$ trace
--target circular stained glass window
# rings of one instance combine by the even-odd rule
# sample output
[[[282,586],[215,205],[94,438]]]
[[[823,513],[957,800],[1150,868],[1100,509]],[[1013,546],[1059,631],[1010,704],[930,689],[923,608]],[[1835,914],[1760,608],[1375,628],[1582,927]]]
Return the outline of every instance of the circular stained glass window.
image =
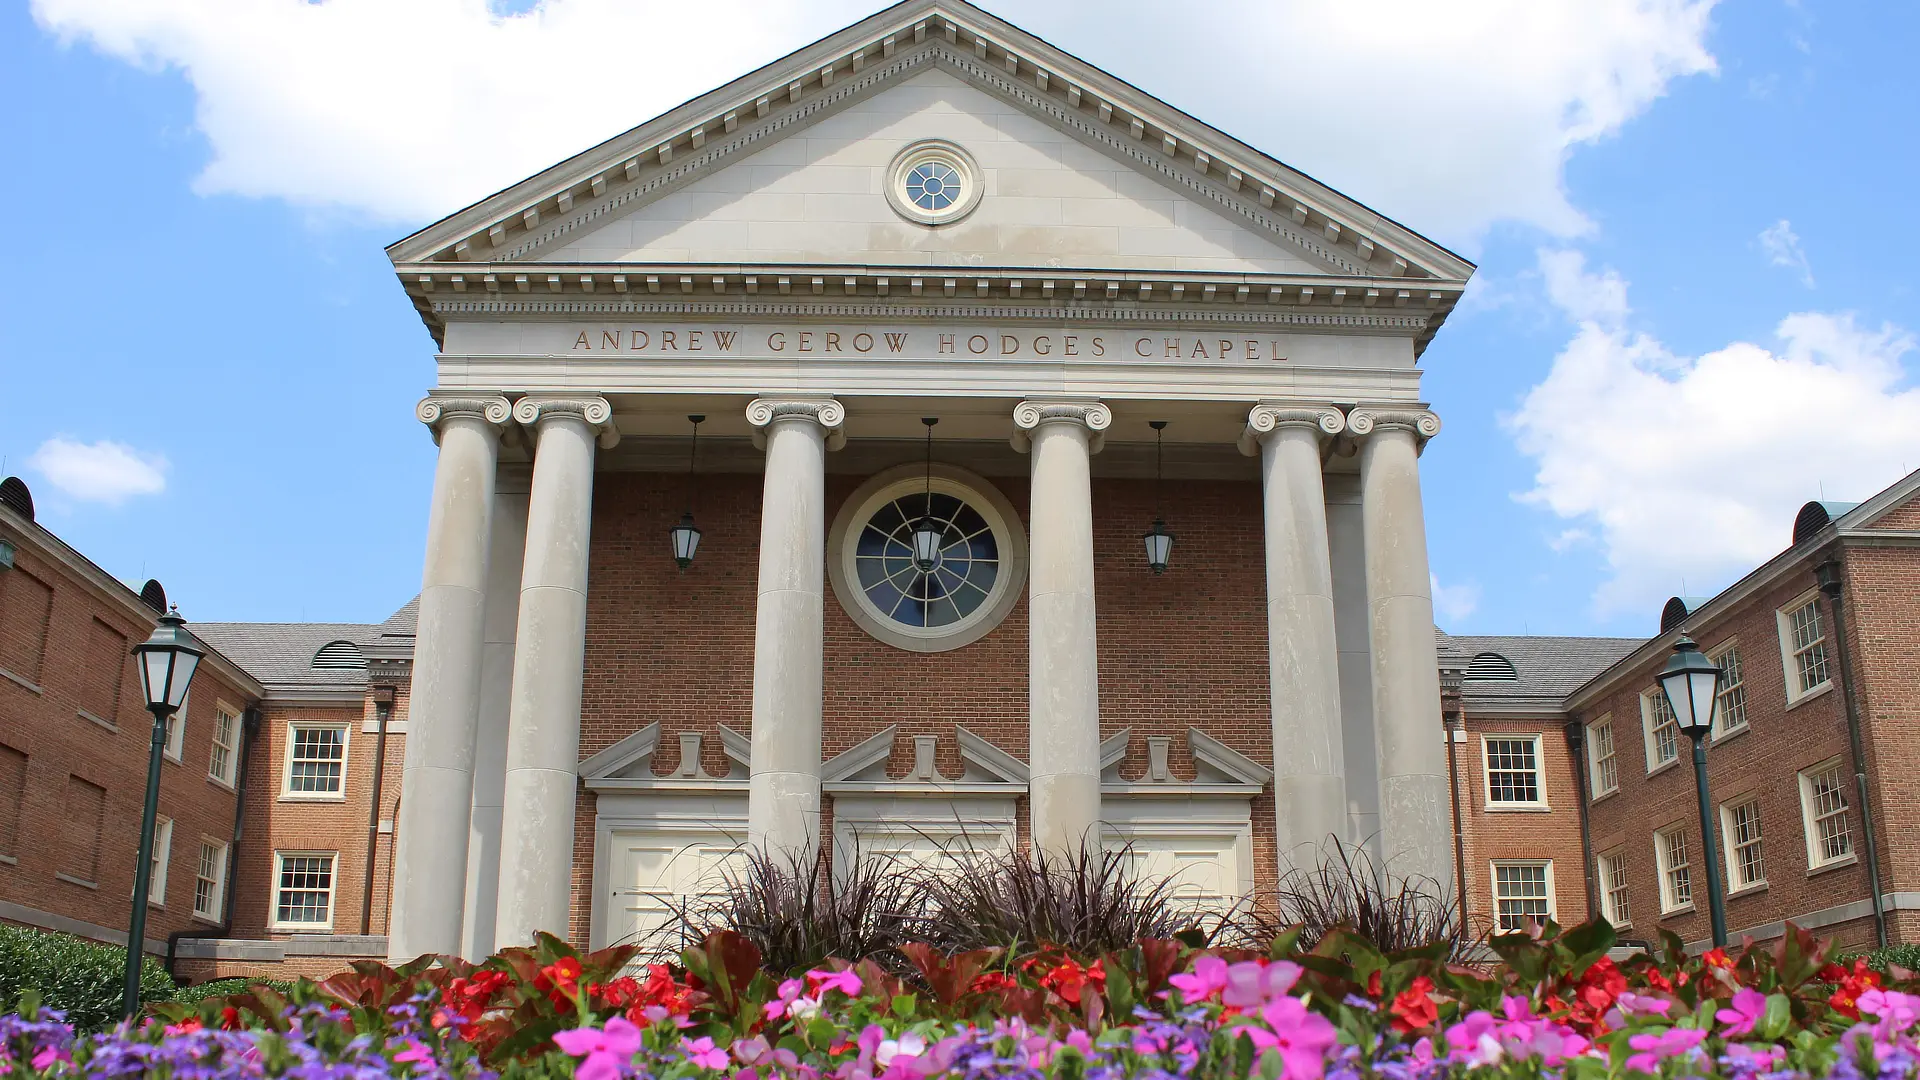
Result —
[[[932,468],[930,494],[926,465],[902,465],[871,478],[851,495],[836,514],[830,533],[829,572],[839,607],[869,635],[900,648],[922,652],[944,651],[967,645],[993,630],[1016,604],[1025,582],[1027,551],[1018,513],[991,484],[969,472],[937,463]]]
[[[1000,550],[992,530],[980,512],[951,494],[905,495],[886,503],[863,524],[854,550],[854,561],[859,587],[876,609],[902,625],[919,628],[949,626],[978,610],[990,596],[1000,573]],[[927,544],[916,533],[937,534],[938,540]],[[916,558],[916,545],[927,547],[927,558]]]
[[[957,145],[940,140],[928,140],[909,145],[896,156],[889,172],[887,195],[895,210],[911,220],[927,225],[942,225],[959,219],[971,211],[981,198],[982,186],[979,170],[969,154]]]

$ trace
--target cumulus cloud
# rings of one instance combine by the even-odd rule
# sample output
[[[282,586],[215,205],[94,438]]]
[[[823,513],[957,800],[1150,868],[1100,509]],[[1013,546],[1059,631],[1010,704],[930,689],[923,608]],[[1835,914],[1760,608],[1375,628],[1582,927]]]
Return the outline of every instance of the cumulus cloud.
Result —
[[[153,70],[177,69],[196,91],[196,121],[212,152],[198,183],[201,192],[273,198],[417,224],[446,214],[877,9],[881,0],[718,0],[678,5],[617,0],[542,0],[524,12],[502,15],[484,0],[32,0],[35,19],[58,37]],[[1013,13],[1022,25],[1435,236],[1467,245],[1492,221],[1513,219],[1568,236],[1589,227],[1564,190],[1563,165],[1575,147],[1605,138],[1655,102],[1675,79],[1715,70],[1706,42],[1713,0],[1484,0],[1466,5],[1399,0],[1354,4],[1306,0],[1235,0],[1200,8],[1132,0],[1036,0]]]
[[[1625,325],[1625,285],[1612,273],[1593,274],[1564,252],[1540,255],[1550,295],[1577,324],[1576,334],[1513,415],[1502,418],[1521,451],[1536,461],[1534,487],[1520,497],[1595,535],[1609,572],[1593,598],[1597,615],[1652,611],[1660,599],[1680,592],[1682,581],[1716,590],[1788,546],[1793,512],[1806,501],[1821,497],[1857,500],[1884,488],[1920,462],[1913,436],[1920,428],[1920,392],[1905,361],[1916,345],[1912,335],[1894,326],[1864,327],[1850,314],[1807,312],[1784,317],[1769,344],[1735,342],[1701,356],[1677,356],[1658,340]]]
[[[1761,232],[1757,238],[1762,250],[1767,257],[1770,265],[1794,270],[1805,287],[1813,288],[1815,284],[1809,261],[1802,247],[1800,239],[1793,229],[1788,219],[1782,219]]]
[[[165,490],[167,462],[163,456],[143,454],[124,444],[108,440],[86,443],[56,436],[44,442],[29,459],[28,465],[48,480],[58,491],[78,501],[118,505],[133,496],[158,494]]]
[[[1480,598],[1480,587],[1472,582],[1451,586],[1444,586],[1435,575],[1430,575],[1430,584],[1435,611],[1440,620],[1447,622],[1457,622],[1467,619],[1477,610]]]

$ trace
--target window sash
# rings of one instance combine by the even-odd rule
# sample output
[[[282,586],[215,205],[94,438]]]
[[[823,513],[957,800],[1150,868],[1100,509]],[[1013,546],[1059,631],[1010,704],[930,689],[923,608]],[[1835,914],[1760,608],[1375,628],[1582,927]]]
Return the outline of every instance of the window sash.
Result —
[[[286,792],[293,795],[337,795],[344,792],[347,728],[339,724],[290,724],[287,747]]]
[[[224,878],[226,870],[227,845],[202,840],[196,871],[193,914],[205,919],[217,920],[222,916],[224,905]]]
[[[278,925],[305,926],[323,926],[332,924],[335,856],[331,853],[278,853],[277,882],[274,899],[274,922]]]
[[[1593,796],[1608,794],[1618,789],[1618,767],[1613,720],[1609,717],[1589,725],[1587,743]]]
[[[1844,767],[1837,763],[1801,774],[1801,795],[1811,867],[1823,866],[1854,855],[1850,820],[1848,815],[1850,786]]]
[[[1486,771],[1487,796],[1489,803],[1513,805],[1538,805],[1543,802],[1539,771],[1538,737],[1521,737],[1517,738],[1487,738],[1482,742]]]
[[[1715,737],[1747,728],[1746,697],[1741,661],[1737,645],[1730,645],[1709,658],[1723,670],[1722,686],[1717,696],[1718,706],[1715,716]]]
[[[1795,697],[1802,696],[1830,681],[1823,623],[1819,612],[1817,599],[1809,599],[1786,615],[1785,640],[1794,677]]]
[[[1604,854],[1598,857],[1598,875],[1601,885],[1602,914],[1616,927],[1625,927],[1631,924],[1631,912],[1624,856],[1616,854]]]
[[[156,818],[153,846],[150,863],[151,867],[148,903],[152,906],[164,908],[168,871],[170,863],[171,836],[173,828],[173,819],[162,816]]]
[[[176,762],[182,761],[184,746],[184,732],[191,700],[190,689],[177,710],[167,716],[163,755]]]
[[[209,776],[227,785],[232,785],[237,762],[236,749],[238,722],[234,714],[223,707],[217,707],[213,723],[212,742],[209,763]]]
[[[1525,932],[1533,920],[1544,921],[1551,917],[1550,863],[1495,863],[1494,868],[1494,891],[1499,929],[1503,932]]]
[[[1765,883],[1765,877],[1759,802],[1754,800],[1723,807],[1723,832],[1727,845],[1729,875],[1736,889],[1756,886]]]
[[[1685,829],[1677,828],[1656,834],[1656,851],[1661,880],[1661,896],[1664,911],[1673,911],[1690,905],[1693,900],[1691,889],[1691,868]]]
[[[1657,690],[1642,694],[1643,711],[1647,730],[1649,772],[1677,760],[1680,755],[1679,747],[1680,735],[1677,721],[1663,692]]]

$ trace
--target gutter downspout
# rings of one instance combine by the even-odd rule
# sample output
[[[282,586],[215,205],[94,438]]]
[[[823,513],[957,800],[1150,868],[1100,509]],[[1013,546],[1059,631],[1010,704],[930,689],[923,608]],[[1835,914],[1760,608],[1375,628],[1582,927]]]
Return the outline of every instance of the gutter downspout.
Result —
[[[222,920],[215,933],[218,938],[230,937],[235,903],[235,880],[244,833],[250,757],[263,721],[257,706],[244,710],[241,717],[242,734],[236,771],[235,797],[236,804],[223,881],[224,890]],[[181,939],[206,937],[203,931],[189,929],[175,932],[168,936],[165,969],[171,977],[175,975],[178,944]]]
[[[1865,839],[1867,868],[1877,947],[1884,949],[1888,944],[1887,922],[1882,889],[1876,834],[1869,796],[1866,756],[1843,608],[1844,566],[1840,559],[1840,549],[1836,544],[1814,568],[1819,588],[1830,601],[1840,671],[1841,691],[1844,704],[1857,798]]]
[[[1587,920],[1591,921],[1600,914],[1599,895],[1590,833],[1588,781],[1584,744],[1585,725],[1581,720],[1571,718],[1565,722],[1564,731],[1571,758],[1578,800],[1578,815],[1583,863],[1583,878],[1586,884]]]
[[[394,692],[391,687],[377,687],[374,691],[377,728],[374,765],[371,780],[371,791],[366,850],[366,864],[362,905],[361,936],[371,935],[371,919],[383,784],[383,775],[389,719],[392,711]]]

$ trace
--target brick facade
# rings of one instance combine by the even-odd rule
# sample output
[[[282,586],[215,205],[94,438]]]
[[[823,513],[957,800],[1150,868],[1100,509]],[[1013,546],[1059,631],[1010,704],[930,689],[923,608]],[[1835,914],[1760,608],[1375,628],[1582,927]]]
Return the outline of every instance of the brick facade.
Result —
[[[1498,914],[1494,893],[1494,866],[1499,863],[1549,863],[1552,889],[1549,909],[1562,925],[1577,925],[1588,917],[1580,831],[1578,781],[1560,717],[1521,719],[1476,716],[1469,709],[1460,738],[1455,742],[1456,762],[1454,781],[1458,788],[1465,871],[1465,919],[1476,933],[1495,926]],[[1489,740],[1535,739],[1542,806],[1508,807],[1489,798],[1485,751]]]

